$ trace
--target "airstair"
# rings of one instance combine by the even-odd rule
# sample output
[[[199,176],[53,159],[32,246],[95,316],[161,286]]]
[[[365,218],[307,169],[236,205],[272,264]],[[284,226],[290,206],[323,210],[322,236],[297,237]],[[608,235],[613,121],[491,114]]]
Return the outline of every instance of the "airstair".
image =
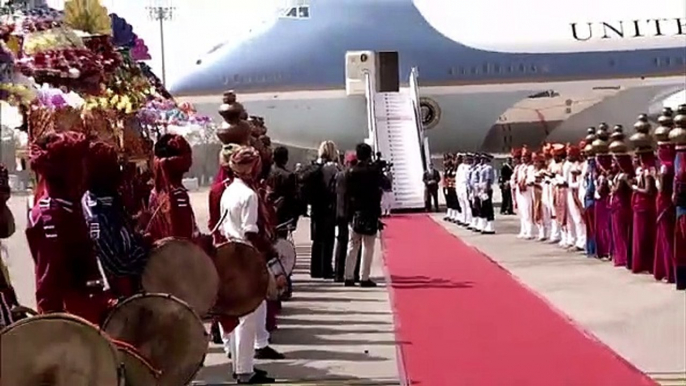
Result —
[[[422,157],[422,150],[414,107],[410,89],[402,89],[398,92],[374,93],[374,118],[376,125],[376,150],[382,154],[383,158],[392,164],[394,209],[418,209],[424,207],[424,188],[422,180],[424,169],[424,163]]]
[[[400,87],[398,52],[349,51],[346,55],[346,94],[353,97],[365,95],[366,101],[368,136],[367,141],[374,149],[375,153],[380,152],[384,160],[392,164],[393,186],[393,209],[420,209],[424,207],[424,186],[422,178],[430,160],[430,154],[421,119],[421,115],[417,77],[417,70],[413,68],[409,78],[409,87]]]

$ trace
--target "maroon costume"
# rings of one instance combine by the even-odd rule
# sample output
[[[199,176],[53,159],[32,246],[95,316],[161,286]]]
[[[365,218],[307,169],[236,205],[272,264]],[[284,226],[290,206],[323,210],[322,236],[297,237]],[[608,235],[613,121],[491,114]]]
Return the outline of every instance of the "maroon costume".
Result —
[[[678,114],[674,119],[675,127],[669,134],[669,139],[676,147],[675,170],[675,174],[673,190],[673,201],[676,207],[676,224],[674,236],[674,258],[676,286],[678,290],[686,290],[686,105],[679,105]]]
[[[85,191],[85,178],[84,161],[89,144],[81,133],[65,132],[54,134],[49,134],[35,141],[30,148],[31,166],[38,176],[43,191],[29,215],[29,223],[26,233],[29,247],[35,263],[36,287],[36,296],[39,313],[58,312],[70,312],[99,325],[108,308],[110,298],[103,290],[99,282],[102,278],[99,271],[97,261],[80,204],[80,200]]]
[[[183,238],[193,241],[202,248],[211,256],[213,252],[211,240],[209,236],[201,234],[197,226],[189,195],[182,183],[183,175],[190,169],[192,162],[192,151],[188,142],[181,136],[173,134],[164,134],[155,145],[155,153],[153,169],[154,177],[154,187],[150,195],[149,205],[151,217],[147,226],[148,237],[154,242],[169,237]]]
[[[659,189],[657,195],[656,204],[657,216],[654,264],[653,273],[656,280],[665,280],[673,284],[675,280],[673,258],[676,215],[676,209],[672,200],[674,173],[675,145],[669,142],[669,132],[673,123],[671,110],[667,110],[659,119],[661,126],[653,133],[658,141],[658,157],[661,165],[658,172]]]

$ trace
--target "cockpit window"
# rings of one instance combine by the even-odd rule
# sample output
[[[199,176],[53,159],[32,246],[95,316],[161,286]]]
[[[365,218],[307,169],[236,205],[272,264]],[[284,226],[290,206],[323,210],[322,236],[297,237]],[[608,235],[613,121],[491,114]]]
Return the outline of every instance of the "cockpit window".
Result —
[[[280,8],[279,17],[283,18],[296,19],[310,19],[310,7],[309,0],[284,0]]]

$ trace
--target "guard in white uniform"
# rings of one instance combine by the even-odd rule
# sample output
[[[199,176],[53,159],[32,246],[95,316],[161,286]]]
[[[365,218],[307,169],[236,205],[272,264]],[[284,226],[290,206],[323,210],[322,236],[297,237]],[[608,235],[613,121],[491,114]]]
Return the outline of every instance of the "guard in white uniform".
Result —
[[[527,179],[535,175],[535,171],[534,167],[531,163],[531,152],[525,148],[522,152],[522,164],[519,170],[517,183],[519,190],[519,195],[520,199],[518,204],[519,212],[521,216],[523,231],[520,238],[531,239],[533,238],[533,229],[534,225],[532,213],[533,211],[533,192],[531,186],[527,186]]]
[[[513,149],[511,152],[514,164],[513,173],[510,180],[510,185],[512,190],[513,204],[514,210],[515,210],[520,221],[520,230],[517,238],[524,238],[524,223],[522,213],[520,207],[521,194],[518,183],[519,183],[520,174],[522,170],[522,165],[521,161],[522,149]]]
[[[571,248],[575,248],[580,251],[585,250],[586,242],[586,233],[585,224],[583,220],[582,211],[583,206],[579,197],[579,190],[581,182],[581,178],[580,149],[574,145],[568,147],[568,158],[563,168],[563,172],[568,186],[567,209],[568,209],[567,227],[568,231],[567,245]]]
[[[461,210],[458,223],[464,226],[469,226],[472,220],[471,207],[469,199],[469,172],[472,166],[473,160],[473,156],[467,152],[464,157],[464,162],[458,166],[456,174],[456,187],[459,204]]]

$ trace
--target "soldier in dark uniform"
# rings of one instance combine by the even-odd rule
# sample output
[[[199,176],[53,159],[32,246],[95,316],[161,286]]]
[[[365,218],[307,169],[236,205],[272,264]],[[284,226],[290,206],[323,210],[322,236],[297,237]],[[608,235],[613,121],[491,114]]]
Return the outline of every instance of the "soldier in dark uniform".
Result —
[[[26,232],[29,248],[35,263],[36,285],[36,297],[38,309],[40,313],[63,312],[70,312],[96,324],[100,323],[106,312],[111,299],[103,291],[102,280],[97,260],[81,208],[81,199],[85,191],[85,160],[88,149],[88,143],[83,134],[72,132],[51,133],[37,139],[30,147],[31,167],[37,174],[41,191],[29,215],[29,223]]]

